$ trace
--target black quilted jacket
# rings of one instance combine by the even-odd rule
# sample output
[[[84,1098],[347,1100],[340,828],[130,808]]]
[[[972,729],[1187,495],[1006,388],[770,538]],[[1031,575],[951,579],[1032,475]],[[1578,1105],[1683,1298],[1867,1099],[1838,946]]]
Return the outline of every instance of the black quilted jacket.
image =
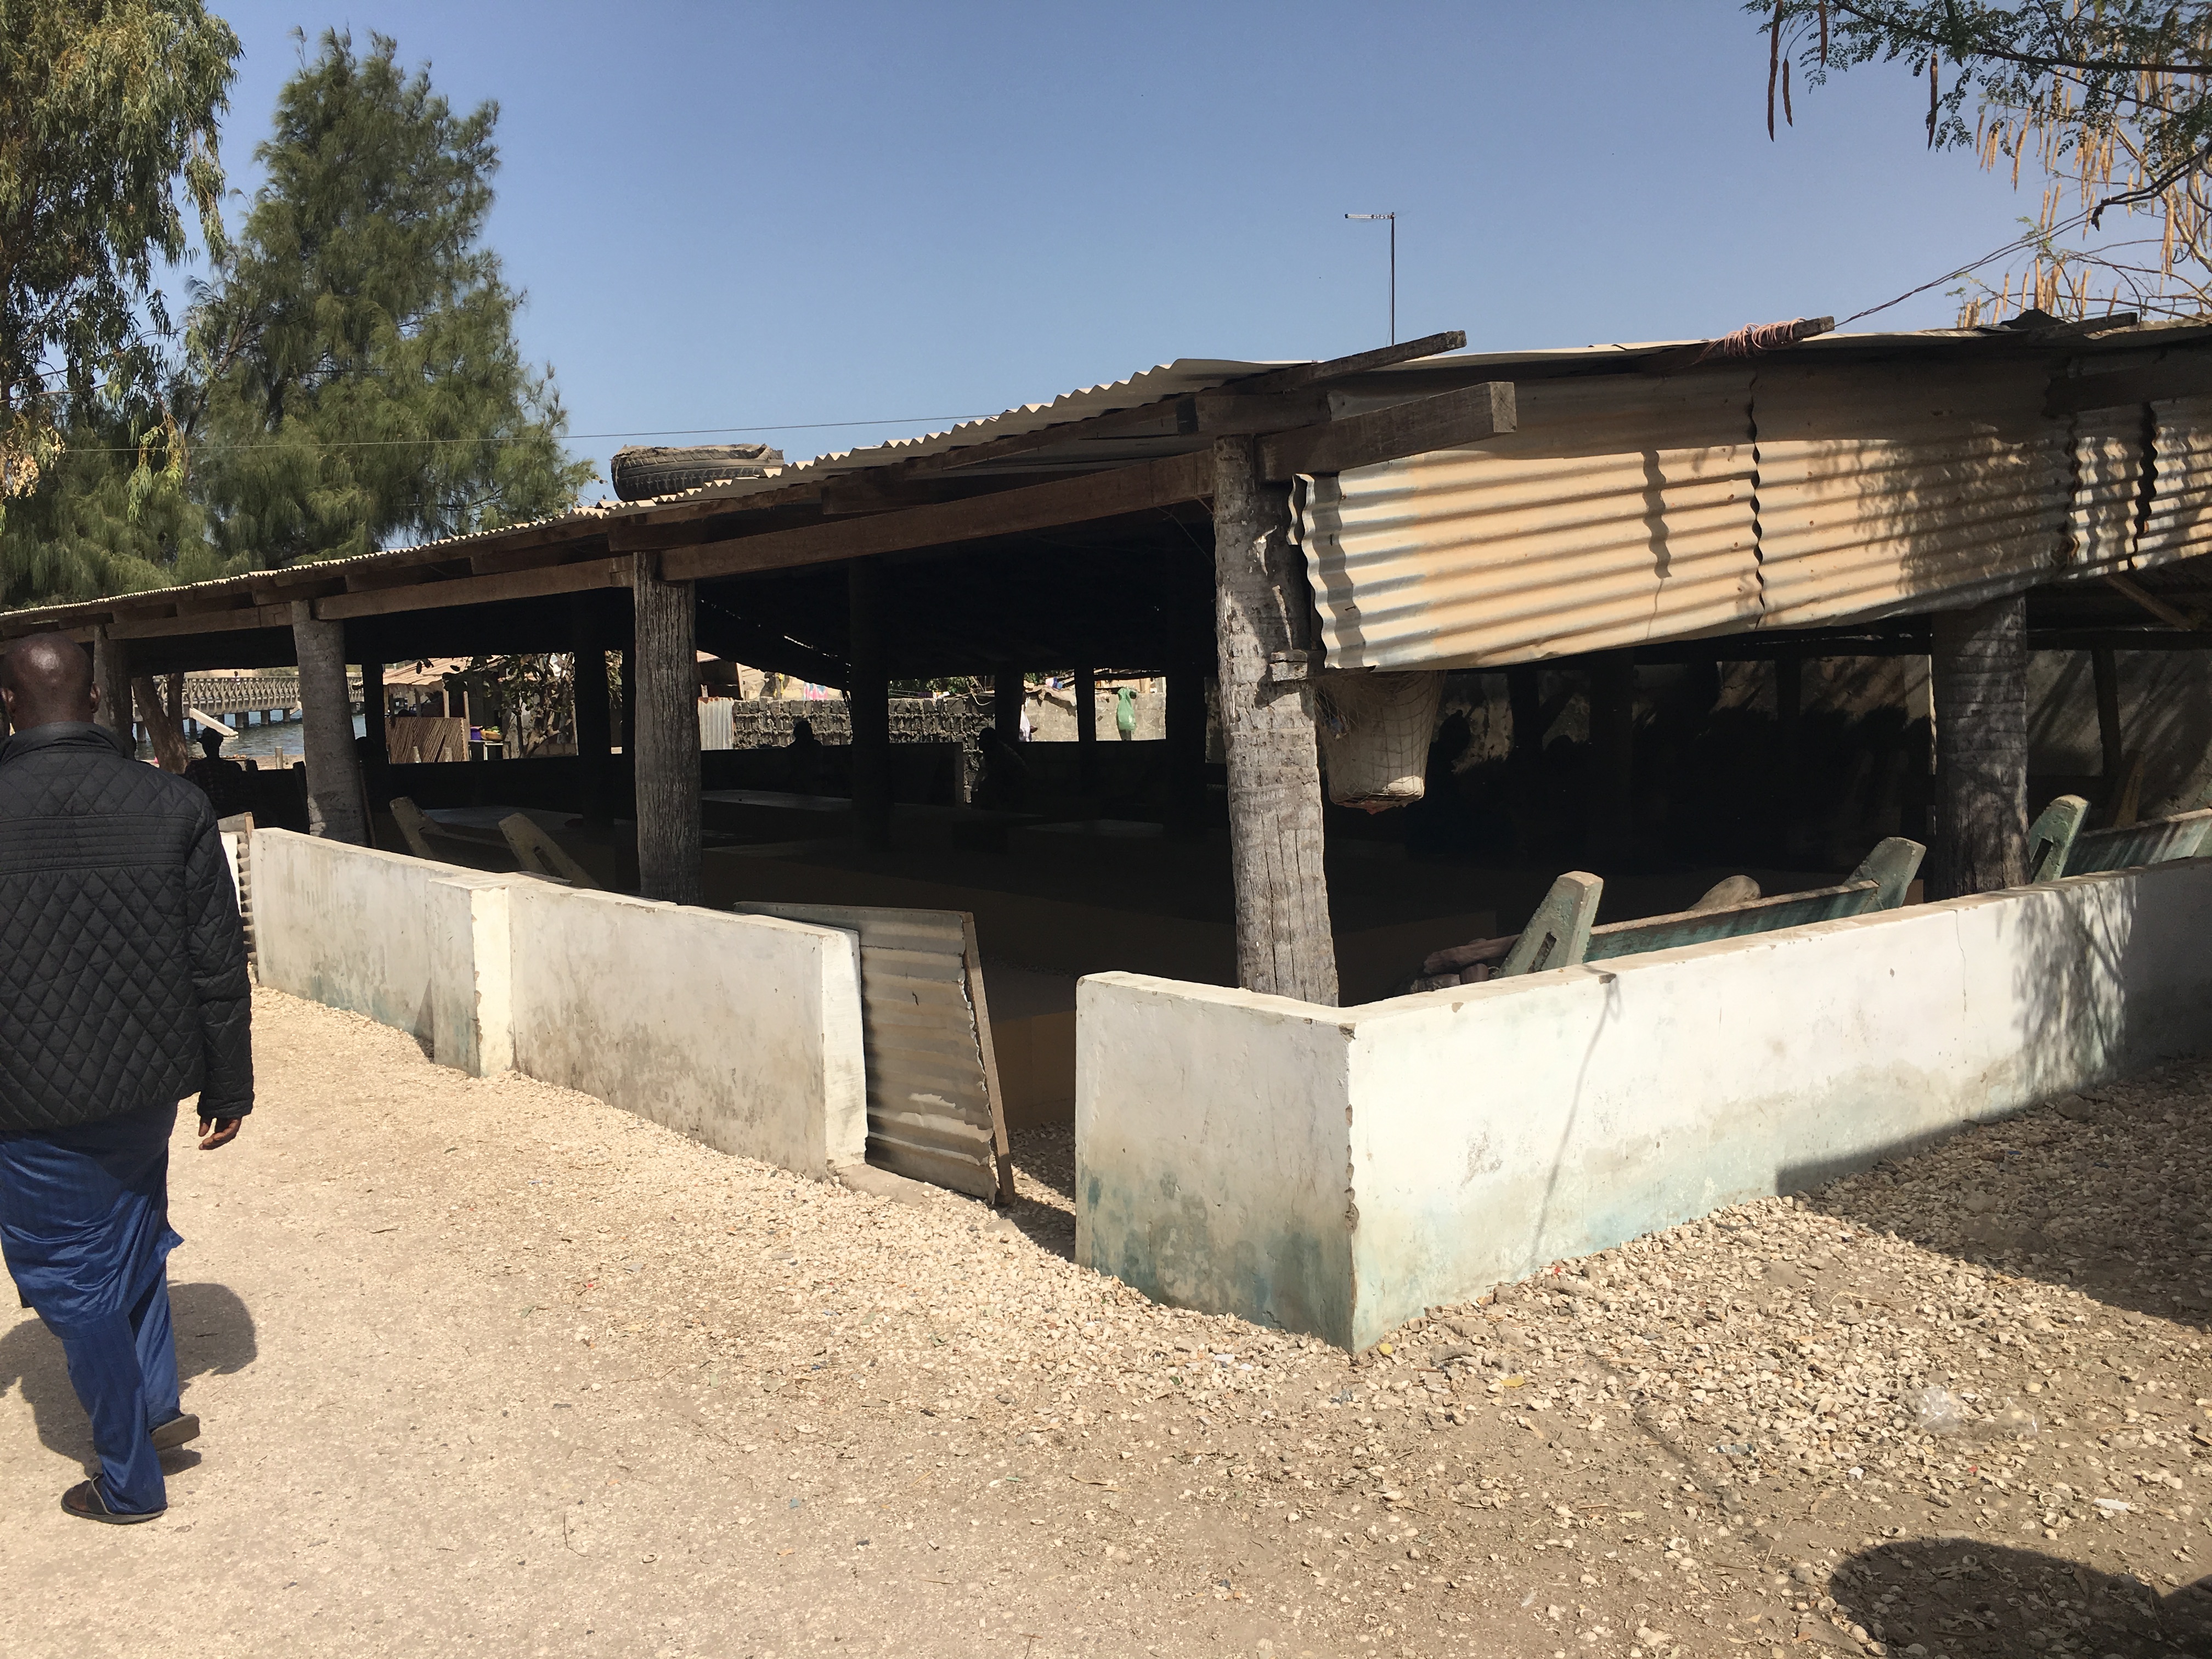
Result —
[[[234,1118],[252,1109],[249,990],[243,928],[209,798],[191,785],[130,757],[104,727],[60,722],[31,728],[0,743],[0,1133],[50,1129],[91,1121],[199,1093],[201,1115]]]

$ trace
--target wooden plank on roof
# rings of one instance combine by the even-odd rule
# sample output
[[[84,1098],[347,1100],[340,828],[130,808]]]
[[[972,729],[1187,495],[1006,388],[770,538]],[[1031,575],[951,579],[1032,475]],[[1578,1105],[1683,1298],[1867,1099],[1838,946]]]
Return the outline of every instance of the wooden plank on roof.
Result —
[[[363,592],[334,595],[316,601],[314,612],[319,620],[339,620],[545,596],[627,586],[631,579],[631,561],[626,557],[602,557],[522,571],[458,579]]]
[[[900,473],[909,476],[957,470],[1078,441],[1117,437],[1194,434],[1199,430],[1189,396],[1181,394],[965,446],[896,463]]]
[[[1211,452],[1199,452],[971,498],[829,524],[721,540],[671,550],[662,556],[663,574],[670,580],[696,580],[817,564],[1050,529],[1205,498],[1212,487]]]
[[[1296,391],[1353,375],[1459,349],[1466,345],[1465,331],[1452,330],[1341,358],[1297,364],[1232,383],[1226,388],[1248,396]]]
[[[2146,368],[2098,374],[2052,379],[2046,394],[2044,412],[2047,417],[2060,418],[2096,409],[2123,407],[2177,398],[2212,393],[2212,353],[2165,362]]]
[[[1261,440],[1263,476],[1273,481],[1304,474],[1335,473],[1425,453],[1461,447],[1516,428],[1516,389],[1513,382],[1486,382],[1389,406],[1323,425],[1302,428]]]

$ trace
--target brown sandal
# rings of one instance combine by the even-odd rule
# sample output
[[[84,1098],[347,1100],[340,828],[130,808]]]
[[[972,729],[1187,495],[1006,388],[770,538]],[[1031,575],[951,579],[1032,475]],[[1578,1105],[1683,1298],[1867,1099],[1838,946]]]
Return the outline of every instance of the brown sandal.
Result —
[[[107,1507],[96,1478],[79,1483],[66,1491],[62,1497],[62,1506],[66,1513],[80,1517],[117,1525],[136,1524],[154,1520],[166,1513],[166,1509],[140,1513],[113,1511]]]

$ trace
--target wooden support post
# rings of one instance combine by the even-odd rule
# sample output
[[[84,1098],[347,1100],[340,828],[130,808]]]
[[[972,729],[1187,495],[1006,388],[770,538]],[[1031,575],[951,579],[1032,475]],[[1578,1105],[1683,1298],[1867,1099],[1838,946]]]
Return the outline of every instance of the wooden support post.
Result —
[[[702,814],[694,586],[690,582],[670,582],[660,577],[658,555],[642,551],[635,556],[635,726],[636,847],[642,896],[696,904],[701,896]]]
[[[1938,757],[1937,815],[1926,888],[1930,899],[1958,897],[2020,884],[2027,881],[2027,661],[2024,597],[2014,596],[1972,608],[1935,615],[1931,664]]]
[[[1098,767],[1097,714],[1097,678],[1095,668],[1078,669],[1074,678],[1075,720],[1079,750],[1079,787],[1087,796],[1098,790]]]
[[[106,626],[96,626],[94,631],[94,684],[97,695],[95,722],[114,732],[135,749],[135,737],[127,641],[112,637]]]
[[[1219,695],[1227,767],[1239,983],[1245,988],[1334,1006],[1338,987],[1323,860],[1322,803],[1310,681],[1275,681],[1270,658],[1310,648],[1310,602],[1289,538],[1288,491],[1262,481],[1254,439],[1222,436],[1212,443],[1215,594]]]
[[[876,559],[856,560],[848,566],[850,728],[853,745],[852,794],[854,812],[863,844],[878,848],[889,845],[891,799],[889,689],[881,611],[880,576]]]
[[[586,828],[602,831],[611,824],[612,816],[609,787],[611,732],[606,653],[601,649],[591,600],[586,595],[570,596],[573,702],[580,775],[580,811]]]
[[[165,704],[160,684],[151,676],[133,676],[131,684],[139,722],[145,727],[161,769],[181,775],[191,759],[184,730],[180,673],[167,677],[173,693]]]
[[[2116,653],[2110,647],[2094,647],[2091,652],[2101,755],[2100,775],[2105,785],[2103,805],[2108,810],[2115,804],[2126,769],[2120,706]]]
[[[365,661],[361,664],[363,735],[367,742],[363,754],[368,763],[379,768],[389,763],[386,698],[384,684],[384,664]]]
[[[1633,757],[1636,678],[1633,653],[1626,649],[1598,653],[1591,659],[1589,714],[1592,751],[1589,842],[1593,854],[1615,859],[1628,852],[1633,845]]]
[[[1528,770],[1540,763],[1542,745],[1540,683],[1535,665],[1522,665],[1506,669],[1508,698],[1510,720],[1510,764],[1517,770]]]
[[[297,659],[311,835],[362,845],[369,844],[367,813],[352,724],[351,699],[345,668],[344,623],[315,618],[310,601],[294,601],[290,609]]]
[[[993,677],[994,724],[1000,739],[1010,744],[1019,742],[1021,717],[1023,713],[1024,677],[1018,667],[1002,665],[994,671]]]

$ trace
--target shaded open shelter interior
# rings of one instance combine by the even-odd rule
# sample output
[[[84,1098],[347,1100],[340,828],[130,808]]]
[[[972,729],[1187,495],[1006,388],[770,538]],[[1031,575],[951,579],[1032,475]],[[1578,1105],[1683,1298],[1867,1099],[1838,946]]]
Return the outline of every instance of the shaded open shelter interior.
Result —
[[[1327,362],[1178,362],[946,432],[437,544],[0,617],[0,638],[60,629],[132,675],[299,665],[310,738],[301,822],[340,823],[348,790],[380,846],[399,845],[384,804],[404,795],[442,819],[445,857],[505,867],[485,814],[527,809],[607,886],[690,902],[878,904],[971,913],[1009,1032],[1034,1007],[1058,1078],[1078,974],[1120,968],[1350,1002],[1388,995],[1430,950],[1517,928],[1558,872],[1577,863],[1606,877],[1609,920],[1682,907],[1720,876],[1749,872],[1770,892],[1822,887],[1888,835],[1943,842],[1938,617],[2021,600],[2029,795],[2087,793],[2103,815],[2191,805],[2211,781],[2212,689],[2202,656],[2212,591],[2212,326],[2091,323],[1811,338],[1746,357],[1698,342],[1468,354],[1454,335]],[[392,766],[374,719],[359,768],[303,641],[330,659],[374,665],[501,653],[623,653],[617,692],[578,698],[574,757]],[[846,693],[843,728],[799,776],[789,750],[699,751],[697,651]],[[1315,726],[1340,737],[1357,687],[1385,676],[1437,676],[1402,806],[1376,813],[1330,802]],[[982,761],[891,713],[893,695],[961,676],[989,682]],[[1130,742],[1097,728],[1100,674],[1164,685],[1165,737]],[[1077,742],[1015,744],[1028,680],[1049,674],[1079,705]]]

